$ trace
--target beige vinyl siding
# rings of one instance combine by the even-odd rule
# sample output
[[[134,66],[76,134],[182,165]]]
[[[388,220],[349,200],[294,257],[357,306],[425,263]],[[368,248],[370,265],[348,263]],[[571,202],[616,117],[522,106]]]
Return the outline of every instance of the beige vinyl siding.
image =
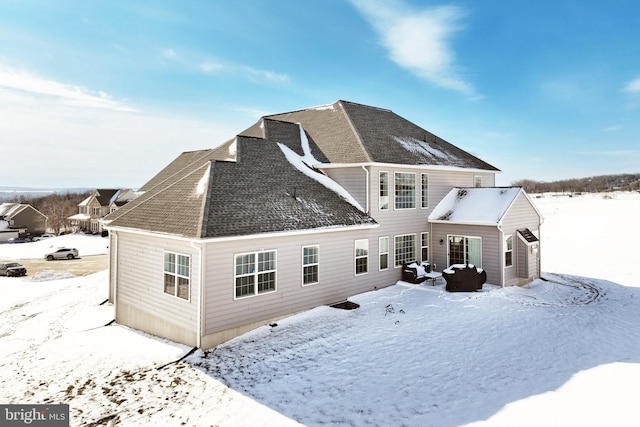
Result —
[[[367,210],[367,204],[366,171],[359,167],[349,167],[345,168],[327,168],[324,171],[330,178],[347,190],[352,197],[360,204],[363,209]]]
[[[514,250],[513,259],[519,264],[510,268],[505,268],[505,285],[515,285],[522,282],[522,270],[526,265],[537,266],[537,255],[535,253],[533,263],[527,262],[527,257],[531,254],[522,254],[521,251],[527,251],[526,244],[524,247],[518,243],[517,229],[528,228],[536,234],[539,228],[540,222],[540,217],[529,199],[521,192],[507,212],[504,217],[501,225],[504,235],[513,235],[514,241]],[[537,267],[533,268],[537,274]],[[530,270],[525,276],[529,276]],[[504,245],[503,241],[500,246]]]
[[[448,266],[448,236],[454,235],[457,236],[480,237],[482,240],[482,267],[487,273],[487,283],[498,285],[502,285],[501,271],[502,261],[503,258],[500,252],[502,245],[500,241],[502,237],[495,226],[464,225],[440,223],[432,224],[431,235],[432,243],[430,249],[432,262],[435,262],[440,270]]]
[[[197,328],[197,309],[199,302],[199,276],[200,272],[199,251],[183,241],[166,238],[158,238],[120,231],[116,233],[117,245],[115,255],[119,261],[115,279],[117,288],[116,311],[116,321],[150,333],[194,345]],[[190,255],[190,299],[186,300],[164,293],[164,251]]]
[[[395,283],[381,279],[377,274],[377,237],[375,243],[368,230],[356,230],[289,236],[247,239],[232,241],[207,243],[206,248],[207,257],[205,290],[206,300],[206,309],[204,319],[204,335],[210,335],[285,316],[321,305],[343,301],[353,295]],[[236,254],[255,252],[264,250],[277,250],[276,292],[267,293],[239,298],[235,298],[234,268]],[[317,245],[319,249],[319,283],[302,286],[302,246]],[[369,273],[356,276],[354,272],[354,241],[363,238],[369,239]],[[211,342],[217,341],[213,337]]]

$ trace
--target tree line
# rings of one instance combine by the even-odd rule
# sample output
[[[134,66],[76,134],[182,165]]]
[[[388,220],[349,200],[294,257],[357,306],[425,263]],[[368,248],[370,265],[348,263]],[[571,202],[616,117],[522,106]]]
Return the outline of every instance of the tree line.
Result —
[[[595,193],[599,192],[620,191],[640,191],[640,174],[618,174],[616,175],[606,175],[583,178],[568,179],[548,182],[538,181],[526,179],[513,182],[512,185],[521,187],[528,193],[542,193],[546,192],[565,193],[579,193],[590,192]]]

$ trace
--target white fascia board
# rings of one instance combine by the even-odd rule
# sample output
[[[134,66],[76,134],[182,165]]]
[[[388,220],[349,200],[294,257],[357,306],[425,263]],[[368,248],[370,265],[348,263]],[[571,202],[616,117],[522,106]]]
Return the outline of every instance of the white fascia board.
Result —
[[[430,165],[423,164],[421,165],[399,164],[389,163],[365,162],[363,163],[320,163],[312,165],[314,167],[320,169],[346,168],[351,167],[371,167],[376,166],[381,168],[412,169],[446,171],[466,172],[475,173],[500,173],[503,171],[497,170],[470,168],[466,168],[454,166]]]
[[[441,220],[428,220],[428,223],[435,224],[444,224],[455,225],[478,226],[483,226],[498,227],[499,223],[489,222],[477,222],[461,221]]]
[[[113,227],[104,224],[104,228],[110,231],[121,232],[125,232],[153,237],[162,237],[191,242],[206,243],[210,243],[234,241],[248,240],[260,238],[268,238],[327,233],[341,232],[374,229],[379,227],[379,224],[364,225],[358,226],[348,226],[320,228],[316,229],[264,233],[239,236],[218,237],[210,238],[196,238],[168,233],[157,232],[139,229],[115,226]]]

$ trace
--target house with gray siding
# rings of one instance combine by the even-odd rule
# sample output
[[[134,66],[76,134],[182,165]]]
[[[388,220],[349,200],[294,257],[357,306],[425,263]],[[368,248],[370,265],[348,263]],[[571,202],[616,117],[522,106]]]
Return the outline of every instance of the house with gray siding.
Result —
[[[522,189],[505,189],[509,201],[492,210],[502,212],[497,219],[457,220],[455,215],[431,215],[445,208],[452,192],[468,189],[469,201],[483,199],[474,190],[487,190],[486,196],[497,197],[494,185],[498,169],[388,110],[339,100],[328,105],[267,116],[217,148],[183,153],[138,190],[140,196],[108,215],[103,222],[110,235],[110,299],[115,306],[116,322],[189,345],[208,348],[259,326],[320,305],[341,302],[353,295],[391,285],[400,280],[402,264],[412,261],[430,261],[442,269],[465,254],[487,271],[492,283],[503,286],[518,284],[539,276],[539,214]],[[481,236],[480,258],[476,257],[478,240]]]

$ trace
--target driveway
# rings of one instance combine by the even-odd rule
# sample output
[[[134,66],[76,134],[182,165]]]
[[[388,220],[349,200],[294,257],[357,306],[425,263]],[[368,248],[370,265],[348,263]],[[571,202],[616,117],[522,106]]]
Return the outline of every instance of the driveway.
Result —
[[[84,276],[104,270],[108,269],[108,255],[100,255],[84,256],[70,260],[52,260],[54,261],[27,259],[17,261],[26,267],[28,276],[32,276],[39,272],[48,271],[63,272],[67,272],[77,276]]]

